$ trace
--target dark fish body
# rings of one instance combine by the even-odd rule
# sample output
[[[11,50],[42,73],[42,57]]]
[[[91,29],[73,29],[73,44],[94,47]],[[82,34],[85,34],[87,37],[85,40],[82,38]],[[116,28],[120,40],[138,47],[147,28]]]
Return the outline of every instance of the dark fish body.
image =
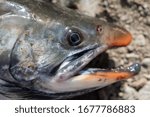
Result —
[[[131,40],[131,36],[129,32],[124,29],[97,19],[82,15],[66,8],[62,8],[51,3],[45,1],[29,0],[4,0],[0,2],[0,94],[6,98],[6,97],[14,99],[40,99],[44,97],[50,99],[57,99],[66,98],[71,96],[80,95],[85,93],[108,85],[118,81],[119,80],[127,78],[138,73],[140,68],[138,64],[135,64],[125,69],[118,70],[120,69],[110,71],[106,70],[96,69],[88,68],[90,69],[84,69],[87,64],[91,61],[97,56],[106,50],[112,47],[125,46],[129,44]]]

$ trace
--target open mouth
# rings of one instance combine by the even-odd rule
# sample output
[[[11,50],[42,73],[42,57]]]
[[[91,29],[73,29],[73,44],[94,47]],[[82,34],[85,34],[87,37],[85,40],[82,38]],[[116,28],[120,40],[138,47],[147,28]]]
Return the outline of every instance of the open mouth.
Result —
[[[92,47],[90,47],[86,49],[74,54],[70,56],[64,61],[63,62],[59,67],[59,69],[57,71],[58,77],[57,75],[58,81],[64,81],[70,79],[75,76],[80,75],[81,75],[81,71],[84,71],[84,70],[88,64],[96,57],[101,53],[105,51],[108,47],[106,46],[101,46],[100,48],[96,46]],[[86,71],[88,70],[85,70],[85,72]]]
[[[74,91],[86,89],[90,88],[101,87],[99,88],[106,86],[115,82],[129,78],[139,73],[140,69],[140,65],[136,63],[130,66],[123,68],[124,67],[119,67],[111,69],[105,69],[98,65],[98,64],[100,64],[95,62],[97,65],[93,65],[98,67],[94,68],[89,64],[92,62],[98,57],[102,55],[100,54],[105,51],[108,48],[105,44],[104,46],[92,48],[93,49],[88,49],[73,55],[67,58],[60,66],[57,72],[58,75],[57,76],[55,80],[59,85],[56,85],[60,87],[57,87],[57,89],[55,84],[56,91],[57,90],[59,90],[61,92]]]

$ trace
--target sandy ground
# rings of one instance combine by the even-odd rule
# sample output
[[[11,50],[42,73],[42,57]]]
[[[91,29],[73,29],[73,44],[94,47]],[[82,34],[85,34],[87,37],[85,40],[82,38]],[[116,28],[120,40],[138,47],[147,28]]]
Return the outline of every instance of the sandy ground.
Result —
[[[148,0],[53,0],[53,2],[61,4],[62,6],[66,6],[73,9],[81,12],[88,15],[102,19],[106,20],[107,22],[111,22],[122,26],[129,30],[133,36],[133,40],[131,44],[127,47],[124,47],[107,51],[107,53],[111,59],[111,61],[114,61],[116,67],[117,66],[124,65],[128,65],[136,62],[141,64],[141,70],[140,74],[126,81],[120,82],[109,86],[94,92],[81,96],[72,99],[141,99],[150,99],[150,44],[150,11],[150,1]]]

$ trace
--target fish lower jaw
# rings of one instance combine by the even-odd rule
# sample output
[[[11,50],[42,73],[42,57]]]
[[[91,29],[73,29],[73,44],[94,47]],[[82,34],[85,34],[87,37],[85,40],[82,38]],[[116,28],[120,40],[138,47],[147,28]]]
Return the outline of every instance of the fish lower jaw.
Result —
[[[52,80],[47,84],[50,85],[51,89],[52,90],[56,93],[71,92],[83,90],[93,88],[101,88],[109,85],[119,81],[122,80],[124,80],[133,76],[137,74],[140,70],[140,65],[138,64],[134,64],[126,68],[122,69],[118,68],[110,70],[104,69],[99,69],[97,68],[93,69],[91,68],[82,72],[79,73],[66,80],[56,81],[57,80]]]
[[[55,93],[58,93],[71,92],[79,91],[93,88],[101,88],[109,85],[116,82],[117,81],[113,79],[109,80],[105,79],[99,80],[98,79],[88,80],[85,79],[86,76],[76,76],[74,77],[69,80],[61,82],[57,82],[53,81],[54,82],[49,82],[50,88],[51,91]]]

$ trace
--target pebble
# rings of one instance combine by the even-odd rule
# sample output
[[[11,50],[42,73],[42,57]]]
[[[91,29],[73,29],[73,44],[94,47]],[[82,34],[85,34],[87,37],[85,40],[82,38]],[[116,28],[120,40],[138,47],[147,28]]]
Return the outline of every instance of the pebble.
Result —
[[[79,10],[89,16],[95,17],[94,16],[99,13],[100,9],[99,11],[99,1],[95,0],[80,0],[78,6]]]
[[[103,2],[103,6],[106,7],[110,6],[109,5],[109,2],[106,0]]]
[[[129,53],[133,52],[135,48],[132,46],[128,46],[127,48]]]
[[[148,79],[149,81],[150,79],[150,74],[144,74],[144,77]]]
[[[123,47],[116,50],[119,54],[122,54],[127,53],[127,49]]]
[[[144,36],[145,35],[141,34],[137,36],[135,35],[134,45],[135,44],[143,47],[144,46],[146,45],[146,41]]]
[[[148,83],[139,91],[139,97],[138,95],[139,99],[145,100],[149,100],[150,98],[150,82],[146,82]]]
[[[124,93],[123,92],[119,92],[118,96],[119,95],[121,97],[125,96],[124,95]]]
[[[125,99],[129,99],[129,100],[133,99],[137,99],[137,95],[138,95],[137,91],[132,87],[131,87],[126,84],[125,85],[123,88],[124,88],[124,93],[123,98]]]
[[[142,78],[138,80],[128,84],[130,85],[130,86],[135,88],[137,90],[141,89],[147,82],[148,81],[144,78]]]
[[[128,19],[129,18],[125,15],[122,15],[120,18],[121,21],[127,21]]]
[[[127,24],[131,24],[134,20],[133,19],[129,17],[129,18],[126,22]]]
[[[150,25],[150,18],[147,18],[145,22],[149,27]]]
[[[139,55],[138,55],[134,53],[129,53],[131,54],[126,54],[126,57],[129,58],[139,58]]]
[[[150,58],[144,58],[142,62],[142,65],[145,67],[150,67]]]

